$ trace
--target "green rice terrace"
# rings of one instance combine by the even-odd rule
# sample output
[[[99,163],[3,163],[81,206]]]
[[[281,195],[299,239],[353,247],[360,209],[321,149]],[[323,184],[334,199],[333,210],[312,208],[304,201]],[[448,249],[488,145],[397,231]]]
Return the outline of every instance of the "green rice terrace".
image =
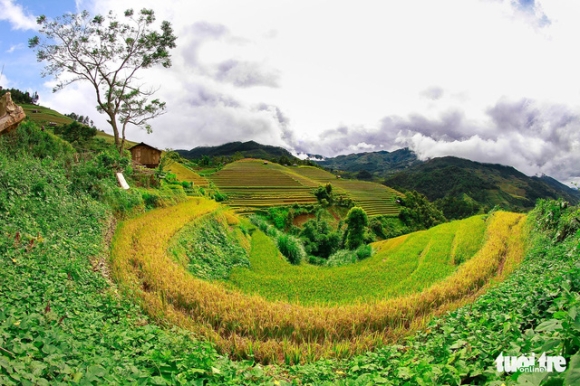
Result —
[[[356,264],[339,267],[325,267],[305,264],[300,266],[292,265],[278,255],[276,244],[260,231],[253,232],[248,268],[235,268],[228,279],[232,285],[248,293],[258,294],[272,301],[280,300],[303,304],[344,304],[373,301],[405,295],[413,293],[418,293],[455,272],[460,264],[472,258],[482,246],[486,223],[480,215],[466,220],[440,225],[427,231],[423,231],[371,244],[376,251],[374,255]]]
[[[395,199],[401,193],[382,185],[374,183],[354,180],[341,180],[332,174],[321,169],[309,166],[287,167],[265,161],[254,159],[246,159],[228,164],[221,170],[208,177],[229,199],[225,202],[233,208],[249,211],[258,208],[296,204],[316,204],[317,200],[312,191],[319,186],[331,183],[335,189],[336,194],[352,200],[354,204],[360,206],[370,215],[396,215],[400,212]]]

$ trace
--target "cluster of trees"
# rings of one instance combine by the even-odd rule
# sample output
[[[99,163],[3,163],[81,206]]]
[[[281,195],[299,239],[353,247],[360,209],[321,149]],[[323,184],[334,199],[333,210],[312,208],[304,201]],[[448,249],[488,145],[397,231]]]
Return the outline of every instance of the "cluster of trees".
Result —
[[[204,155],[194,161],[198,165],[202,167],[218,167],[246,158],[241,152],[237,152],[232,155],[226,155],[214,156]],[[316,167],[321,168],[319,165],[312,161],[308,160],[301,160],[297,158],[291,158],[284,155],[280,157],[271,157],[264,160],[267,161],[285,166],[299,165],[308,166],[312,166]]]
[[[425,195],[415,191],[406,191],[405,196],[398,199],[399,203],[402,207],[399,214],[399,217],[402,222],[413,231],[423,229],[427,229],[447,221],[443,213],[434,204],[429,201]]]
[[[359,207],[354,207],[350,209],[345,219],[334,226],[327,219],[329,215],[327,209],[319,207],[314,218],[309,219],[300,228],[293,225],[293,220],[298,214],[313,213],[313,208],[295,207],[291,208],[270,208],[268,215],[270,221],[277,232],[264,230],[268,235],[276,234],[277,239],[283,234],[291,237],[285,238],[278,242],[281,252],[294,264],[298,264],[299,260],[289,258],[293,254],[285,253],[286,250],[295,249],[284,247],[290,239],[301,244],[301,249],[310,262],[316,264],[327,264],[336,255],[352,255],[349,262],[370,256],[370,249],[366,244],[374,240],[369,228],[369,220],[365,211]],[[359,249],[367,247],[363,254]]]
[[[315,195],[319,203],[323,207],[327,207],[333,205],[350,208],[354,206],[354,202],[350,198],[340,195],[336,196],[333,192],[332,184],[329,183],[324,186],[320,186],[314,191],[314,195]]]
[[[90,116],[85,116],[77,114],[73,112],[69,114],[63,114],[66,116],[78,122],[90,127],[95,127],[93,120],[88,117]]]
[[[60,125],[54,128],[54,133],[58,135],[67,141],[73,144],[80,144],[85,142],[96,136],[98,130],[93,126],[88,126],[78,121],[74,121],[69,124]]]
[[[11,88],[9,89],[0,89],[0,97],[9,92],[10,92],[12,101],[17,104],[36,104],[39,99],[37,92],[34,92],[32,95],[27,91],[24,92],[18,89]]]

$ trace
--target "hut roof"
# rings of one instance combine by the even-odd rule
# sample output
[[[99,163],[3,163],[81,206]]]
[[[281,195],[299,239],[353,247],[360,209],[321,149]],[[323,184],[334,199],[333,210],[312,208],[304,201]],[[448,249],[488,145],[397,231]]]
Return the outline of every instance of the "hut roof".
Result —
[[[128,149],[130,150],[137,147],[142,146],[143,146],[156,150],[160,152],[162,152],[162,150],[156,148],[143,142],[137,144],[130,148]]]

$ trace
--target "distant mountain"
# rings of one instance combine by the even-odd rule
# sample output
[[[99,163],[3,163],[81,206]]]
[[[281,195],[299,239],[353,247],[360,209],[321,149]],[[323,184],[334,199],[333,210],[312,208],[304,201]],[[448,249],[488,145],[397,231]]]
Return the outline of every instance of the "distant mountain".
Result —
[[[383,151],[343,155],[322,160],[313,159],[312,160],[324,168],[355,173],[366,171],[377,177],[384,177],[421,163],[422,161],[418,160],[416,154],[408,148],[404,148],[391,152]]]
[[[255,158],[268,159],[279,158],[285,155],[290,160],[297,159],[287,150],[280,147],[265,145],[260,144],[254,141],[249,141],[245,142],[232,142],[217,146],[211,146],[197,147],[190,150],[175,150],[183,157],[189,159],[199,159],[203,156],[206,155],[210,157],[223,156],[231,157],[238,153],[247,158]]]
[[[512,167],[496,164],[480,163],[455,157],[442,157],[433,159],[415,165],[404,171],[386,178],[385,184],[396,189],[402,189],[415,190],[425,195],[442,209],[447,218],[460,218],[483,210],[487,210],[497,205],[506,209],[520,211],[531,209],[538,198],[562,198],[574,204],[580,202],[580,192],[570,188],[547,176],[539,177],[529,177]]]
[[[543,175],[539,177],[532,177],[532,179],[538,179],[551,186],[558,191],[568,192],[566,193],[580,201],[580,191],[577,189],[573,189],[566,185],[561,183],[553,178],[546,175]],[[573,202],[572,198],[567,200]]]

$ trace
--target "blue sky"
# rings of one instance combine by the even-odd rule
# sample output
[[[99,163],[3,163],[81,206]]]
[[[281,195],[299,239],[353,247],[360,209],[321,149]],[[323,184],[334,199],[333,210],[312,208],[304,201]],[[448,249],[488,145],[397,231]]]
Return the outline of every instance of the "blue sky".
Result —
[[[27,43],[29,38],[35,35],[35,31],[31,27],[35,28],[34,21],[36,17],[43,14],[47,16],[52,17],[75,11],[75,2],[66,0],[20,1],[16,2],[0,0],[0,69],[3,64],[5,77],[11,81],[8,85],[0,81],[1,86],[33,91],[38,90],[42,80],[40,76],[41,65],[36,63],[34,52],[28,48]]]
[[[34,19],[41,14],[52,17],[85,8],[92,13],[121,12],[128,8],[153,8],[159,20],[170,20],[178,37],[171,69],[155,68],[141,74],[142,81],[158,90],[156,96],[167,102],[168,112],[154,121],[152,135],[133,127],[126,133],[130,140],[146,142],[161,148],[186,148],[250,140],[285,147],[297,153],[313,153],[327,156],[410,147],[423,159],[447,155],[514,166],[528,175],[544,173],[568,183],[580,180],[580,55],[576,54],[580,32],[580,0],[413,0],[390,2],[371,0],[163,0],[106,0],[44,1],[0,0],[0,65],[5,67],[0,85],[39,92],[40,103],[64,113],[88,114],[101,129],[109,130],[104,117],[96,113],[94,91],[86,84],[76,83],[55,94],[50,93],[55,80],[40,77],[41,67],[26,43],[35,33]]]

